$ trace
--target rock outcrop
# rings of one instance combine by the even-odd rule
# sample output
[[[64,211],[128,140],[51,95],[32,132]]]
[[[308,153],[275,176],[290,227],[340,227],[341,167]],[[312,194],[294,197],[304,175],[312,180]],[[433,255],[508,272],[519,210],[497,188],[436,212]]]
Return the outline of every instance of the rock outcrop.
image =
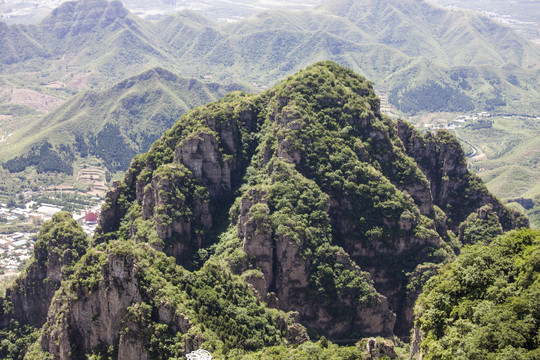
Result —
[[[375,338],[369,338],[366,343],[365,354],[367,359],[372,359],[387,358],[394,359],[398,358],[398,356],[394,349],[394,344],[389,340],[383,340]]]
[[[117,183],[107,196],[97,232],[97,241],[109,241],[120,228],[121,221],[133,203],[141,204],[142,218],[151,222],[157,233],[158,237],[164,241],[164,250],[175,257],[181,263],[186,264],[198,250],[206,245],[207,235],[215,222],[215,218],[222,219],[232,201],[232,192],[239,184],[250,159],[249,155],[253,150],[255,142],[248,134],[257,128],[254,106],[246,104],[242,107],[233,107],[230,102],[223,101],[211,105],[209,111],[196,109],[187,115],[164,135],[163,141],[155,143],[150,152],[136,157],[127,172],[123,182]],[[137,227],[132,227],[131,238],[137,237]]]
[[[461,229],[462,240],[486,235],[476,228],[486,222],[498,233],[527,223],[502,205],[468,169],[458,140],[446,132],[421,136],[405,122],[392,122],[380,113],[380,104],[369,81],[329,61],[312,66],[260,95],[233,92],[220,101],[194,110],[181,118],[146,154],[135,156],[124,178],[108,194],[92,250],[76,264],[74,277],[62,277],[62,284],[51,305],[41,336],[41,350],[60,358],[112,351],[121,359],[157,357],[179,357],[202,346],[225,352],[240,345],[247,350],[308,339],[303,325],[334,340],[353,342],[368,336],[408,336],[412,327],[413,305],[423,284],[446,262],[454,257],[455,234]],[[366,349],[371,357],[395,355],[382,341],[370,341]],[[57,269],[49,275],[59,279]]]
[[[158,168],[153,174],[152,181],[144,187],[142,198],[142,219],[151,220],[155,227],[158,237],[164,241],[166,251],[180,261],[189,259],[189,255],[203,247],[204,241],[204,231],[212,228],[212,217],[209,206],[209,197],[207,191],[201,187],[195,177],[183,165],[170,164]],[[132,240],[138,231],[134,230],[132,234]]]
[[[46,323],[42,329],[40,343],[42,352],[53,354],[55,359],[64,360],[83,357],[88,354],[118,353],[118,359],[137,359],[181,357],[198,348],[210,338],[225,340],[230,336],[240,336],[247,321],[261,314],[269,318],[268,310],[261,305],[256,305],[257,300],[244,284],[217,264],[206,265],[199,273],[200,281],[146,244],[135,245],[129,241],[117,241],[108,245],[106,249],[92,249],[76,267],[74,276],[63,284],[52,302]],[[260,336],[275,335],[274,343],[286,340],[293,342],[307,339],[306,330],[285,313],[271,314],[272,319],[263,330],[249,329],[260,332]],[[225,307],[230,311],[224,321],[222,312],[216,313],[199,311],[202,306]],[[234,302],[225,294],[217,294],[219,288],[227,288],[235,293]],[[242,303],[250,317],[246,318],[238,313]],[[235,325],[231,326],[229,315]],[[228,328],[229,332],[222,330]]]
[[[191,170],[196,178],[201,180],[213,196],[225,195],[231,191],[231,158],[225,158],[221,156],[219,149],[219,144],[214,134],[202,131],[190,135],[183,140],[175,149],[175,162],[181,163]],[[228,133],[226,139],[231,142],[232,134]],[[234,148],[234,144],[229,144],[230,147]]]
[[[58,293],[51,306],[50,315],[42,333],[41,344],[43,350],[55,354],[59,354],[58,359],[63,360],[89,353],[94,349],[106,348],[118,340],[125,316],[131,304],[141,304],[141,296],[136,278],[137,268],[125,258],[112,255],[108,259],[98,255],[87,259],[84,264],[89,267],[99,265],[97,273],[88,274],[86,278],[78,278],[75,282],[70,284],[72,288],[64,288]],[[99,283],[91,284],[84,288],[84,281],[92,281],[91,276],[98,276]],[[137,358],[146,358],[144,352],[140,352]],[[125,344],[120,342],[119,350],[123,349]],[[74,291],[70,292],[74,286]]]
[[[237,235],[242,241],[242,250],[247,254],[247,260],[243,265],[246,280],[251,283],[261,297],[272,306],[288,311],[297,311],[301,322],[312,328],[323,330],[333,338],[345,337],[359,329],[366,334],[392,334],[396,316],[390,311],[387,299],[374,289],[369,275],[360,269],[343,249],[331,245],[331,235],[329,225],[327,197],[311,183],[304,179],[287,164],[278,160],[271,163],[270,181],[280,185],[255,187],[248,190],[240,200],[237,223]],[[286,203],[278,195],[282,190],[278,186],[284,186],[301,198],[318,200],[311,203],[304,203],[304,210],[309,219],[307,225],[296,222],[302,213],[300,209],[287,214],[298,200],[291,196]],[[302,225],[319,235],[319,239],[311,239]],[[319,223],[312,222],[309,218],[318,216]],[[347,286],[347,291],[340,287]]]
[[[83,230],[73,219],[69,213],[62,212],[54,215],[52,219],[44,224],[39,233],[35,248],[34,258],[12,286],[7,289],[5,298],[0,298],[4,312],[0,320],[0,326],[6,326],[12,318],[20,323],[40,328],[45,322],[50,303],[55,293],[63,280],[67,279],[72,272],[73,265],[85,254],[88,243],[87,237]]]
[[[444,211],[447,217],[446,226],[457,234],[460,223],[466,219],[468,215],[485,205],[490,203],[499,218],[502,226],[505,231],[520,227],[529,225],[526,217],[506,207],[493,195],[487,189],[479,178],[468,171],[465,155],[457,138],[447,131],[440,131],[435,134],[428,132],[422,136],[409,124],[403,121],[398,121],[397,126],[399,136],[405,146],[407,154],[414,159],[429,181],[434,204]]]

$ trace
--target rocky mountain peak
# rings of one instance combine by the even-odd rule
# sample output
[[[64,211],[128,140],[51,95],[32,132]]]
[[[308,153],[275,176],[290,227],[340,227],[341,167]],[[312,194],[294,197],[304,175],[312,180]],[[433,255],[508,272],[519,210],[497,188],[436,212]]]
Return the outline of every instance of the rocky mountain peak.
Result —
[[[224,213],[230,212],[232,221],[227,231],[219,237],[231,241],[220,246],[233,248],[216,254],[228,259],[235,271],[243,276],[269,305],[288,311],[298,311],[301,322],[339,338],[360,327],[367,333],[408,333],[412,320],[412,307],[416,294],[405,291],[406,286],[431,268],[423,263],[438,263],[451,257],[449,228],[457,234],[457,226],[472,212],[490,202],[501,211],[500,221],[510,228],[518,223],[467,169],[463,152],[454,136],[446,133],[422,137],[404,123],[394,123],[380,113],[380,102],[368,80],[332,62],[322,62],[307,68],[260,95],[232,94],[218,102],[195,110],[185,116],[152,147],[149,153],[136,158],[122,183],[112,191],[102,217],[98,240],[126,236],[144,241],[137,218],[141,218],[163,243],[162,249],[187,266],[200,250],[217,241],[213,234]],[[334,316],[336,307],[347,310],[342,322]],[[341,288],[343,282],[353,280],[358,285],[346,291]],[[131,219],[128,232],[120,223],[128,212]],[[369,316],[355,310],[361,307],[372,312]],[[458,213],[454,204],[465,204]],[[234,202],[231,193],[241,193]],[[325,296],[313,296],[318,291]]]
[[[124,7],[120,1],[94,0],[82,0],[80,1],[73,1],[64,3],[53,11],[48,17],[43,20],[42,25],[46,29],[55,33],[57,38],[63,38],[67,35],[75,36],[81,34],[103,29],[110,26],[117,28],[132,22],[128,19],[130,12]]]
[[[180,357],[196,348],[205,347],[224,355],[241,344],[246,351],[273,345],[307,341],[306,329],[338,341],[355,343],[367,336],[408,336],[412,327],[414,303],[426,281],[445,263],[454,258],[457,236],[469,243],[482,236],[481,226],[494,234],[523,225],[523,221],[489,193],[481,181],[467,170],[464,154],[457,139],[447,131],[423,135],[403,121],[394,122],[380,113],[380,103],[369,80],[335,63],[327,61],[308,67],[258,96],[236,91],[213,103],[199,107],[182,116],[146,153],[134,157],[123,181],[117,181],[107,196],[92,248],[71,269],[72,276],[62,278],[42,329],[39,350],[60,359],[112,352],[122,358]],[[393,354],[388,344],[371,338],[364,347],[369,354]],[[47,257],[38,245],[35,256],[40,261]]]

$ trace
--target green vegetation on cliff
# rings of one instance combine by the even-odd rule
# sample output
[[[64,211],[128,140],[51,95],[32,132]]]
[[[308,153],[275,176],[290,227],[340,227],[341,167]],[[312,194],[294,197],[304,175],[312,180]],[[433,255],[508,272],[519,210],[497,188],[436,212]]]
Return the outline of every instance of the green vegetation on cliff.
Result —
[[[45,352],[70,351],[73,356],[82,357],[91,352],[95,356],[107,358],[107,354],[128,354],[134,347],[150,358],[180,358],[188,351],[201,347],[211,350],[215,355],[225,354],[239,346],[246,350],[255,350],[263,347],[299,341],[306,337],[305,330],[284,313],[267,307],[255,297],[241,278],[232,274],[226,265],[216,259],[211,259],[198,271],[190,272],[175,264],[174,260],[153,249],[147,244],[135,244],[130,241],[115,241],[106,246],[102,245],[90,250],[76,266],[73,277],[65,282],[53,300],[53,311],[42,330],[41,341],[45,346]],[[84,336],[74,341],[64,342],[73,330]],[[110,309],[103,297],[116,300],[119,309]],[[94,322],[103,326],[99,334],[93,327]],[[92,318],[92,322],[85,322],[86,317]],[[89,314],[79,313],[84,308]]]
[[[111,358],[178,358],[195,349],[208,348],[218,358],[306,357],[334,358],[339,354],[346,358],[373,356],[380,351],[395,356],[389,344],[365,336],[407,335],[413,323],[413,305],[426,281],[457,254],[461,242],[486,242],[486,237],[527,224],[526,220],[500,203],[473,174],[469,173],[459,141],[447,131],[423,136],[404,122],[393,122],[380,113],[379,103],[370,81],[333,62],[325,61],[307,68],[258,96],[235,91],[221,100],[188,112],[151,147],[148,153],[135,156],[124,178],[108,192],[92,248],[73,266],[68,266],[52,301],[40,337],[28,353],[27,358],[70,353],[77,357]],[[325,339],[360,345],[339,349]],[[310,337],[321,341],[295,346]],[[60,233],[48,239],[53,244]]]
[[[424,359],[535,359],[539,357],[540,291],[540,232],[536,230],[519,230],[497,237],[490,243],[467,246],[452,264],[447,266],[440,274],[429,281],[420,297],[416,311],[418,325],[424,334],[421,346]]]
[[[415,294],[405,288],[420,289],[424,271],[452,258],[459,226],[468,214],[489,203],[495,204],[498,226],[505,231],[526,223],[492,196],[478,178],[467,171],[465,158],[458,141],[448,132],[423,137],[405,123],[394,123],[380,113],[379,102],[370,83],[357,74],[332,62],[322,62],[310,67],[260,95],[232,93],[220,101],[194,110],[184,116],[152,146],[149,152],[135,158],[123,181],[108,194],[96,240],[101,242],[117,238],[152,243],[185,266],[192,267],[213,252],[230,263],[234,271],[243,275],[266,300],[283,309],[300,311],[300,317],[310,328],[337,338],[351,334],[352,328],[366,326],[365,334],[392,333],[393,321],[387,307],[397,314],[398,332],[407,333],[411,324],[410,311]],[[355,314],[361,303],[382,316],[369,326]],[[231,223],[227,231],[223,215],[230,207]],[[373,283],[365,271],[376,274]],[[329,324],[329,317],[343,321]]]
[[[56,291],[60,288],[61,282],[71,276],[75,264],[86,252],[88,245],[88,238],[82,229],[73,219],[70,213],[59,212],[50,220],[43,224],[38,235],[38,239],[34,246],[34,256],[23,272],[7,290],[5,298],[0,298],[0,332],[2,340],[0,344],[0,357],[4,359],[22,359],[29,345],[39,337],[39,328],[45,323],[49,306]]]

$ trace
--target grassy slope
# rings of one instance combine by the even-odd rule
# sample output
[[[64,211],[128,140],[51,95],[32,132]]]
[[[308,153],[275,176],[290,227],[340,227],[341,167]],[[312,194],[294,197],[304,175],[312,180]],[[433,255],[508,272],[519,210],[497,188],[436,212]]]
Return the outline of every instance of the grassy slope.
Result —
[[[484,180],[491,191],[503,200],[509,200],[521,197],[530,198],[540,197],[540,170],[539,166],[540,160],[540,139],[538,135],[540,131],[540,123],[537,119],[513,117],[513,118],[496,117],[492,128],[473,130],[469,128],[463,128],[458,131],[459,136],[472,143],[485,153],[487,159],[472,162],[472,169]],[[531,221],[536,227],[540,227],[540,221],[533,215]]]
[[[140,135],[148,135],[156,139],[184,113],[194,107],[216,100],[228,92],[240,88],[234,85],[224,86],[213,83],[202,83],[193,79],[184,79],[160,68],[156,68],[126,80],[106,90],[100,92],[90,91],[79,94],[49,115],[17,132],[3,144],[0,158],[4,160],[23,152],[34,144],[46,139],[54,145],[61,144],[74,144],[76,135],[97,134],[108,122],[119,126],[123,134],[133,142],[132,146],[139,151],[146,151],[149,144],[140,140]]]

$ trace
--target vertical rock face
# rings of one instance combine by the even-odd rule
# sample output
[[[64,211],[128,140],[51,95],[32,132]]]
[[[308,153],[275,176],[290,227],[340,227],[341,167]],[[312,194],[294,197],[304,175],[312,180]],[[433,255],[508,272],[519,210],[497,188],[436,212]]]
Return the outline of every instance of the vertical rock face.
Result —
[[[203,269],[199,279],[175,264],[168,258],[144,244],[135,245],[127,240],[109,243],[106,249],[92,249],[76,268],[74,275],[69,281],[65,281],[52,302],[46,323],[42,330],[40,342],[41,350],[52,354],[55,359],[65,360],[84,357],[88,354],[106,354],[112,350],[122,359],[179,358],[201,346],[208,338],[222,341],[229,336],[242,336],[242,330],[246,323],[245,315],[255,316],[252,311],[268,320],[260,335],[266,336],[270,328],[276,332],[276,342],[284,336],[292,342],[297,342],[307,336],[304,329],[290,317],[281,312],[275,312],[270,315],[269,310],[256,303],[256,298],[228,272],[211,265]],[[224,306],[235,311],[227,314],[238,325],[224,324],[223,313],[199,311],[202,306]],[[218,295],[215,288],[234,290],[236,297],[234,301],[223,294]],[[241,306],[246,306],[239,315]]]
[[[464,176],[467,172],[467,165],[465,157],[458,140],[448,133],[441,132],[434,135],[428,132],[424,137],[420,137],[415,129],[404,122],[398,122],[398,133],[406,148],[408,154],[414,158],[424,173],[430,181],[431,188],[435,204],[440,206],[448,203],[450,195],[454,193],[460,184],[454,180]]]
[[[253,278],[252,283],[260,294],[264,296],[269,293],[272,285],[275,289],[274,275],[275,248],[272,236],[271,225],[267,222],[270,211],[266,201],[267,192],[261,189],[252,189],[247,192],[246,196],[242,197],[240,205],[240,212],[237,226],[239,239],[242,239],[242,250],[250,256],[254,257],[254,267],[259,269],[262,273],[262,282]]]
[[[50,315],[42,333],[41,345],[44,350],[56,354],[60,354],[59,359],[68,359],[77,354],[81,355],[89,353],[94,349],[102,348],[114,343],[118,338],[127,309],[132,303],[141,303],[141,296],[136,278],[137,268],[125,258],[113,256],[99,259],[102,267],[98,272],[101,276],[99,284],[90,288],[78,288],[75,297],[65,289],[57,295],[51,306]],[[129,353],[139,345],[128,342],[120,345],[123,354]],[[137,353],[143,358],[145,351]],[[59,321],[61,326],[55,326]]]
[[[12,286],[6,290],[6,296],[1,302],[11,302],[11,311],[2,315],[1,324],[5,327],[11,318],[23,324],[39,327],[43,325],[46,319],[48,309],[55,292],[60,286],[61,281],[69,275],[73,266],[86,252],[87,238],[83,230],[73,219],[70,214],[62,212],[53,216],[51,220],[45,223],[39,232],[38,239],[35,245],[35,258]]]
[[[410,125],[403,121],[398,121],[397,126],[398,132],[407,152],[416,162],[429,181],[434,204],[444,211],[447,217],[446,226],[457,233],[460,223],[466,219],[468,215],[485,205],[491,204],[498,217],[502,226],[505,231],[524,226],[528,227],[528,220],[522,215],[507,208],[494,196],[490,193],[479,178],[468,171],[465,155],[457,138],[445,131],[441,131],[434,134],[427,132],[423,137]]]
[[[317,187],[292,169],[289,164],[275,160],[270,163],[270,184],[249,189],[239,201],[237,235],[242,241],[242,248],[248,259],[244,266],[247,281],[251,283],[263,299],[273,306],[288,311],[297,311],[302,322],[312,328],[327,332],[333,338],[348,336],[359,329],[368,334],[391,334],[396,317],[389,309],[387,299],[376,292],[367,273],[361,271],[341,248],[331,246],[327,198]],[[301,226],[306,226],[313,234],[305,233]],[[301,206],[303,210],[294,211],[294,206]],[[348,292],[341,288],[347,281]],[[312,202],[306,199],[318,199]],[[318,234],[317,240],[312,236]]]
[[[158,237],[165,241],[168,252],[178,259],[188,258],[190,254],[203,246],[204,240],[203,231],[212,228],[212,216],[210,212],[208,193],[198,183],[194,176],[183,165],[170,164],[159,168],[154,172],[151,183],[145,186],[142,202],[142,219],[151,220],[155,227]]]
[[[127,210],[120,207],[118,201],[121,194],[121,190],[119,187],[119,182],[114,182],[113,188],[108,191],[106,195],[106,203],[102,206],[99,221],[99,231],[102,231],[106,233],[116,230],[119,225],[121,219],[125,214]]]
[[[222,157],[219,148],[219,144],[214,134],[201,131],[193,134],[184,139],[175,149],[175,161],[184,164],[187,168],[191,170],[196,178],[201,180],[208,189],[211,195],[215,196],[224,195],[231,191],[231,158],[226,159]],[[232,139],[232,133],[227,132],[226,139],[233,148]]]
[[[422,334],[420,329],[418,326],[414,326],[413,331],[413,335],[411,339],[411,344],[409,360],[422,360],[423,356],[422,357],[422,352],[420,346],[421,341],[422,343]]]
[[[159,247],[186,267],[215,249],[214,257],[228,262],[268,305],[287,311],[295,311],[302,323],[337,339],[359,338],[364,335],[409,335],[412,324],[413,304],[420,288],[442,262],[452,259],[452,249],[446,244],[469,214],[490,202],[503,231],[518,225],[521,221],[492,196],[475,176],[469,173],[458,141],[448,133],[420,136],[413,128],[402,122],[394,123],[380,113],[379,103],[369,81],[333,63],[325,62],[309,68],[260,95],[233,93],[217,103],[198,108],[187,114],[145,154],[135,157],[125,178],[109,195],[97,238],[98,242],[117,238],[139,242],[161,243]],[[142,345],[131,336],[144,327],[144,323],[130,322],[122,357],[135,353]],[[171,318],[167,307],[159,309],[160,320]],[[227,231],[222,232],[227,212],[232,220]]]
[[[122,217],[126,215],[130,207],[136,204],[141,206],[140,212],[137,216],[150,223],[164,243],[164,250],[182,263],[186,263],[200,248],[205,246],[206,235],[213,225],[215,216],[223,218],[231,201],[233,188],[238,186],[249,161],[248,153],[253,151],[254,141],[247,135],[257,127],[255,111],[247,104],[241,107],[236,107],[226,102],[212,104],[210,111],[196,109],[189,114],[172,129],[164,135],[163,141],[157,142],[148,153],[135,158],[126,174],[124,181],[115,185],[114,189],[108,194],[97,233],[97,241],[107,241],[119,231]],[[130,226],[130,235],[131,239],[148,237],[138,231],[141,227]],[[134,215],[129,215],[135,220]]]

